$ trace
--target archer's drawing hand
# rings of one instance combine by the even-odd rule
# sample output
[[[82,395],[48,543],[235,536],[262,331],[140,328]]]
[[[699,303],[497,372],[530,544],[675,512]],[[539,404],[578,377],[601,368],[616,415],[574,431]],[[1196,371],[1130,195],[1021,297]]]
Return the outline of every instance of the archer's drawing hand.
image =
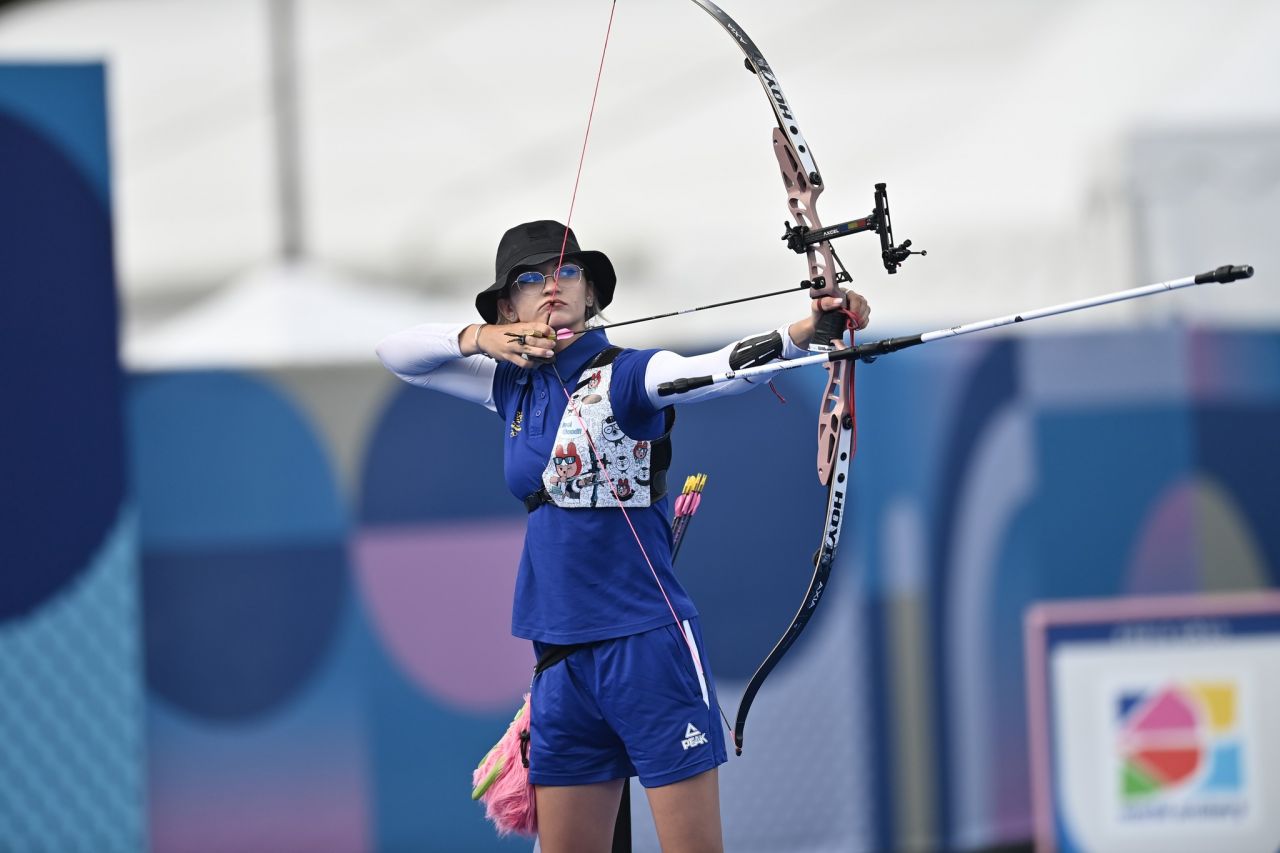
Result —
[[[474,336],[479,345],[479,352],[496,360],[509,362],[521,368],[533,368],[554,360],[555,332],[550,326],[540,323],[531,322],[481,326],[478,335]],[[464,341],[467,336],[465,332],[459,337]],[[474,354],[463,351],[465,355]]]

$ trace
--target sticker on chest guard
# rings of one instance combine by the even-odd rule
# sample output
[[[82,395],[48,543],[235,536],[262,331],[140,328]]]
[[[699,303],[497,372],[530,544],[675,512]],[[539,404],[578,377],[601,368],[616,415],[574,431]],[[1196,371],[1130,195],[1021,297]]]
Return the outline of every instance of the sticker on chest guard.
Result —
[[[616,421],[609,396],[613,364],[589,369],[579,389],[571,396],[557,431],[553,454],[543,473],[543,485],[555,505],[566,508],[630,506],[645,507],[651,504],[651,445],[649,441],[635,440],[625,434]],[[591,438],[590,442],[583,432],[583,424]]]

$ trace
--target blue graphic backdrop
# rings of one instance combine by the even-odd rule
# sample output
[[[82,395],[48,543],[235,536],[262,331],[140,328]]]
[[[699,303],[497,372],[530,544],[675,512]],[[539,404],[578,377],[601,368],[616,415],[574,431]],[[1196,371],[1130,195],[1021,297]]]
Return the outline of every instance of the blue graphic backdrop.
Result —
[[[0,848],[131,850],[143,846],[142,689],[138,637],[136,510],[127,497],[121,372],[117,356],[116,312],[103,67],[0,65],[0,390],[0,525]]]
[[[180,851],[527,849],[527,842],[496,839],[468,797],[471,768],[511,719],[530,678],[531,651],[507,632],[524,513],[501,486],[498,421],[483,410],[398,383],[372,365],[351,371],[189,372],[122,376],[118,364],[100,67],[0,68],[0,235],[5,257],[0,295],[4,536],[0,536],[0,847]],[[756,701],[746,755],[723,769],[724,816],[729,849],[971,849],[1031,837],[1020,619],[1028,604],[1045,599],[1276,586],[1279,575],[1280,333],[1176,330],[1060,335],[952,341],[898,354],[858,370],[860,448],[854,463],[852,509],[824,609]],[[762,391],[680,411],[672,479],[704,470],[711,480],[678,567],[698,602],[721,695],[729,704],[799,606],[820,529],[823,492],[813,475],[816,402],[824,376],[816,371],[780,380],[786,406]],[[639,849],[654,847],[641,818]],[[352,393],[351,378],[380,394]]]
[[[184,373],[134,378],[129,387],[131,437],[141,507],[151,724],[151,824],[157,849],[263,849],[261,840],[314,831],[315,804],[324,803],[330,849],[423,844],[434,850],[502,848],[464,795],[470,768],[508,721],[528,681],[529,650],[506,634],[523,513],[503,490],[494,445],[502,425],[485,411],[368,372],[386,390],[354,440],[362,463],[346,495],[337,484],[322,395],[292,393],[307,374]],[[839,784],[871,792],[866,823],[814,841],[881,850],[926,832],[947,849],[971,849],[1030,837],[1020,620],[1027,605],[1040,599],[1275,586],[1280,543],[1266,519],[1274,511],[1280,381],[1266,368],[1241,376],[1240,365],[1270,365],[1280,352],[1280,335],[1173,331],[953,342],[893,356],[859,369],[860,450],[854,465],[853,510],[823,621],[849,614],[869,668],[853,687],[844,730],[755,720],[756,751],[726,768],[725,821],[734,849],[764,849],[734,828],[767,812],[777,790],[813,777],[809,757],[836,738],[853,737],[870,747],[848,766],[828,770]],[[681,410],[672,475],[709,471],[709,491],[681,559],[682,574],[703,610],[712,664],[727,696],[734,696],[794,612],[810,570],[823,496],[813,476],[814,405],[822,375],[787,376],[785,407],[761,392]],[[808,712],[777,692],[816,655],[846,657],[819,628],[803,639],[760,701],[799,720]],[[925,684],[914,700],[898,688],[910,676]],[[927,745],[922,762],[909,745],[917,732]],[[219,773],[190,773],[218,755]],[[786,827],[787,810],[778,807],[771,824]],[[275,783],[259,778],[268,761]]]

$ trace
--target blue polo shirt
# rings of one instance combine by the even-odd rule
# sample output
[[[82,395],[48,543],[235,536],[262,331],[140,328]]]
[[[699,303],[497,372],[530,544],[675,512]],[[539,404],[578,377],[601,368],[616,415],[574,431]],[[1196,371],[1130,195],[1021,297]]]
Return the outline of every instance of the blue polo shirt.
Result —
[[[582,643],[630,635],[671,623],[672,615],[620,508],[566,509],[549,503],[530,513],[517,577],[511,631],[517,637],[553,644]],[[610,345],[603,330],[586,333],[557,355],[555,364],[526,370],[505,362],[498,363],[493,386],[495,406],[506,424],[504,443],[505,478],[512,495],[521,500],[542,487],[542,474],[553,453],[555,437],[568,400],[556,370],[571,392],[589,361]],[[623,350],[614,361],[609,395],[617,423],[629,437],[651,441],[663,435],[664,411],[651,405],[644,387],[644,373],[656,350]],[[698,611],[672,572],[669,495],[649,507],[628,507],[627,513],[680,619],[694,618]]]

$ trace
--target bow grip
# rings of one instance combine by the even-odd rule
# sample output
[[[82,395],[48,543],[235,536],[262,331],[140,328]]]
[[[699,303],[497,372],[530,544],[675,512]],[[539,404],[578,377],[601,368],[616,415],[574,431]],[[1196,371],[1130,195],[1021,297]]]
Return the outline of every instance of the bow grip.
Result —
[[[846,327],[846,316],[838,310],[824,313],[816,325],[813,343],[815,347],[825,351],[830,351],[832,341],[842,341]]]

